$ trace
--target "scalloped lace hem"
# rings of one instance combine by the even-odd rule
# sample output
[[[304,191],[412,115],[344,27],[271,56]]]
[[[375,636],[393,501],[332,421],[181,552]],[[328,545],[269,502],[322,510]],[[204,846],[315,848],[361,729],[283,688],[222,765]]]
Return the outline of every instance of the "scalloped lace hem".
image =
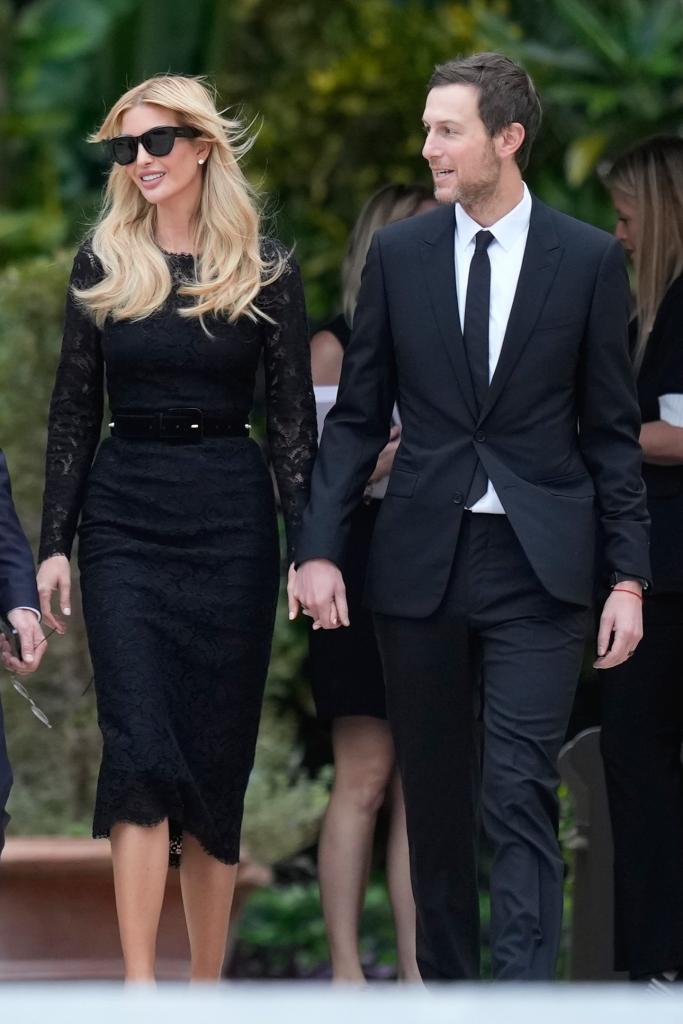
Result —
[[[220,862],[229,866],[239,865],[239,852],[236,856],[232,850],[228,851],[224,848],[219,851],[217,845],[201,835],[199,830],[190,826],[183,825],[165,815],[154,820],[142,820],[131,817],[118,817],[108,825],[99,825],[93,828],[92,836],[96,839],[111,839],[111,828],[118,824],[130,824],[148,828],[154,827],[167,820],[169,821],[169,867],[179,868],[182,860],[183,834],[191,835],[200,845],[204,852],[213,857]]]

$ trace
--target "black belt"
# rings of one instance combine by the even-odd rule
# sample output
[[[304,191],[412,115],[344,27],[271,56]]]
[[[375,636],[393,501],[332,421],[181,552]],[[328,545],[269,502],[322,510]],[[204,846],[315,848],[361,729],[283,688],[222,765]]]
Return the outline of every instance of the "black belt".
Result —
[[[231,416],[213,416],[204,414],[200,408],[186,407],[169,409],[162,412],[148,413],[114,413],[109,424],[112,436],[127,439],[153,439],[171,441],[176,440],[194,442],[199,442],[206,437],[245,437],[249,435],[250,426],[243,417]]]

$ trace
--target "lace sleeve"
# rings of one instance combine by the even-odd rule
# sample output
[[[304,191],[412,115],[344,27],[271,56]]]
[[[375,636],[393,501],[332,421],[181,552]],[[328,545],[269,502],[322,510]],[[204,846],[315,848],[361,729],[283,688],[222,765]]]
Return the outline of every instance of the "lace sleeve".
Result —
[[[103,406],[103,364],[99,329],[73,297],[72,286],[82,287],[95,282],[100,273],[96,259],[86,243],[76,255],[67,293],[63,342],[49,411],[45,482],[39,562],[54,554],[70,555],[82,502],[86,480],[100,435]]]
[[[294,259],[289,257],[285,271],[279,279],[266,289],[268,296],[263,308],[276,324],[265,323],[264,363],[266,390],[267,433],[287,533],[288,565],[293,559],[297,533],[308,498],[311,473],[317,445],[316,410],[311,376],[309,337],[303,288],[299,269]]]

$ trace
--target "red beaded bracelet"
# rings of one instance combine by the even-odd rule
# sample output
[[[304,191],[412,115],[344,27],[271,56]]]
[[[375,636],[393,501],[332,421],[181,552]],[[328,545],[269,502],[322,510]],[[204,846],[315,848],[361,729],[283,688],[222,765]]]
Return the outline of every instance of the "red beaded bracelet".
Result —
[[[625,588],[613,587],[611,592],[623,592],[629,594],[643,602],[643,597],[642,595]]]

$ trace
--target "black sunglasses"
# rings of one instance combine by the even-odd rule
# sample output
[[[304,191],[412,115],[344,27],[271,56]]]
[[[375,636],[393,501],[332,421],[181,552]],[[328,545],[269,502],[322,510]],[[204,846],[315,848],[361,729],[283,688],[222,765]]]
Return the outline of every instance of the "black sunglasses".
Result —
[[[201,134],[199,130],[188,126],[161,126],[150,129],[139,136],[123,135],[105,141],[110,157],[113,161],[121,165],[127,165],[132,163],[136,160],[140,143],[150,155],[159,157],[167,155],[172,151],[176,137],[195,138]]]

